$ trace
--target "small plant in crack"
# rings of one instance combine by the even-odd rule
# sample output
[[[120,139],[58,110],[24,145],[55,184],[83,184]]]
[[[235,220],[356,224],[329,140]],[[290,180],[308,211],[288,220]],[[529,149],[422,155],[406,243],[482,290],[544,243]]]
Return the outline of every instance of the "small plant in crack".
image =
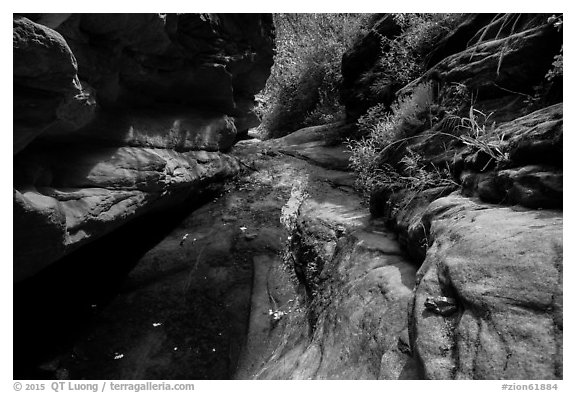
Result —
[[[489,118],[491,114],[486,114],[470,106],[468,116],[460,118],[460,127],[468,132],[459,136],[460,140],[474,151],[479,151],[485,153],[490,159],[486,164],[482,170],[485,170],[490,163],[495,163],[497,167],[501,167],[509,162],[509,154],[505,149],[505,134],[498,134],[495,130],[495,122],[487,126]]]
[[[435,88],[432,82],[416,85],[410,94],[406,94],[393,103],[389,112],[381,104],[370,109],[367,114],[358,120],[358,128],[363,137],[359,140],[349,139],[347,145],[351,152],[350,165],[357,177],[355,185],[363,194],[368,198],[371,192],[383,184],[396,182],[397,178],[395,170],[390,166],[382,163],[382,154],[388,149],[403,143],[414,137],[414,134],[430,125],[431,120],[434,116],[432,108],[435,94]]]
[[[289,274],[292,281],[295,285],[298,285],[298,280],[294,268],[296,261],[292,249],[293,241],[295,236],[298,236],[297,231],[297,221],[300,207],[304,201],[308,196],[306,189],[309,180],[305,179],[302,181],[298,181],[292,186],[290,198],[282,208],[280,222],[289,234],[280,255],[281,256],[283,269]]]
[[[280,253],[280,257],[282,262],[282,268],[288,275],[293,285],[297,286],[299,283],[294,267],[295,265],[295,261],[293,253],[291,247],[291,241],[292,237],[289,236],[284,245]]]
[[[404,189],[411,191],[422,191],[426,189],[438,187],[448,187],[457,185],[452,178],[448,167],[444,168],[439,167],[432,163],[426,163],[421,155],[407,147],[406,154],[400,161],[400,171],[388,164],[384,165],[385,171],[381,178],[381,184],[393,190]]]

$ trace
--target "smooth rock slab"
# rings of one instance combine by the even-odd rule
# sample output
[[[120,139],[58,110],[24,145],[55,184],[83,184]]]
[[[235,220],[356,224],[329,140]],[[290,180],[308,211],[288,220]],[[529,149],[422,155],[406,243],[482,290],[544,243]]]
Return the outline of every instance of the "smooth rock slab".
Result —
[[[562,235],[563,221],[561,212],[541,210],[537,211],[482,204],[456,194],[433,201],[425,213],[425,219],[431,222],[430,239],[432,243],[425,260],[418,272],[413,308],[411,314],[411,340],[415,355],[422,366],[426,378],[435,379],[562,379],[562,365],[562,270],[563,254]],[[444,317],[426,309],[426,299],[438,296],[446,296],[455,298],[458,312]]]
[[[294,268],[300,287],[299,312],[292,313],[280,322],[277,334],[281,337],[270,357],[255,375],[255,379],[380,379],[417,378],[417,370],[402,342],[407,342],[407,316],[416,269],[404,257],[393,235],[382,228],[370,226],[368,209],[362,205],[360,198],[354,194],[337,190],[328,190],[315,183],[309,189],[310,196],[300,206],[295,229],[291,237],[291,252],[294,259]]]

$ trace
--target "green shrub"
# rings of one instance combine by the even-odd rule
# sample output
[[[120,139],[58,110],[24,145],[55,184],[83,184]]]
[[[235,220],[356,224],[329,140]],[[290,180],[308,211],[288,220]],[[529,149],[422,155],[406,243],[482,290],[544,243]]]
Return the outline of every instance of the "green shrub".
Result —
[[[274,14],[276,33],[276,50],[271,75],[264,90],[257,97],[258,106],[255,111],[262,121],[260,129],[264,137],[280,137],[303,127],[336,121],[344,118],[344,109],[339,100],[339,88],[341,81],[341,61],[343,53],[361,36],[366,33],[371,14]],[[377,96],[377,90],[387,88],[390,81],[399,84],[405,84],[420,74],[423,69],[424,59],[436,43],[450,31],[459,20],[461,14],[394,14],[404,33],[393,40],[381,36],[382,55],[374,72],[377,76],[370,87]]]
[[[279,137],[306,126],[317,125],[342,119],[345,111],[339,101],[339,87],[341,79],[341,63],[342,55],[362,32],[370,14],[274,14],[276,34],[276,48],[273,67],[265,88],[257,97],[258,106],[255,111],[262,121],[261,128],[264,137]]]
[[[383,104],[378,104],[370,108],[365,115],[361,116],[357,121],[357,126],[359,134],[363,136],[369,135],[372,130],[377,126],[379,122],[389,114],[389,109]]]
[[[404,184],[409,177],[402,176],[391,167],[381,162],[382,153],[388,148],[411,137],[411,132],[414,128],[425,124],[434,101],[433,83],[429,82],[415,87],[412,93],[398,99],[391,107],[391,112],[384,113],[381,104],[374,107],[358,120],[358,126],[363,132],[368,134],[357,140],[348,140],[348,145],[351,150],[351,167],[356,173],[356,187],[367,196],[372,192],[374,188],[383,185]],[[431,182],[420,177],[420,184],[428,184]]]

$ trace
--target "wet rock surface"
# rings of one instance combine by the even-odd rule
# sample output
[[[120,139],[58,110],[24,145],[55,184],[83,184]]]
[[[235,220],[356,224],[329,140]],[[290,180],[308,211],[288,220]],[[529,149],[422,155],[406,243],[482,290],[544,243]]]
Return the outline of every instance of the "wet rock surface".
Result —
[[[405,260],[397,244],[387,234],[372,227],[363,225],[358,229],[336,241],[328,242],[316,239],[316,247],[322,248],[323,255],[314,256],[310,250],[308,256],[307,273],[299,282],[313,287],[311,294],[305,296],[307,308],[286,318],[279,326],[282,332],[282,339],[270,357],[253,377],[262,379],[411,379],[419,376],[407,349],[401,345],[410,346],[400,338],[407,335],[407,322],[406,317],[416,268]],[[297,266],[306,260],[301,259],[296,261]],[[322,257],[330,257],[321,264]],[[315,239],[304,237],[309,242]]]
[[[55,264],[40,275],[20,284],[17,300],[25,302],[33,288],[40,291],[57,277],[65,276],[76,283],[108,274],[110,292],[86,289],[86,297],[70,307],[77,307],[78,320],[68,328],[75,334],[65,339],[61,334],[46,349],[41,345],[43,334],[36,342],[25,341],[25,334],[17,338],[16,344],[38,345],[34,359],[24,357],[18,363],[18,375],[37,378],[191,379],[316,378],[409,378],[416,373],[409,349],[406,316],[415,275],[415,268],[404,259],[395,238],[377,222],[371,224],[368,211],[352,190],[352,174],[322,168],[279,152],[269,154],[275,148],[258,140],[238,143],[233,153],[244,166],[243,174],[204,206],[197,208],[182,221],[178,219],[141,254],[130,259],[122,254],[118,257],[132,262],[119,272],[102,271],[96,276],[78,268],[78,260],[90,246],[70,255],[68,264]],[[42,313],[18,314],[17,326],[30,326],[31,314],[35,326],[42,325]],[[50,313],[55,308],[49,297],[40,305],[27,304],[29,312],[40,306]],[[135,221],[135,225],[145,231],[146,222],[146,216]],[[66,298],[66,289],[60,289],[61,298],[50,298],[55,302]],[[287,244],[294,259],[286,259]]]
[[[175,208],[170,223],[164,223],[172,210],[145,216],[93,244],[101,252],[91,249],[97,258],[111,261],[103,264],[90,256],[91,245],[86,246],[33,278],[19,283],[16,300],[21,311],[27,304],[29,313],[17,314],[17,326],[43,326],[50,323],[40,318],[46,312],[59,313],[58,300],[66,306],[71,302],[68,298],[77,285],[87,285],[90,290],[79,292],[87,297],[79,304],[72,304],[65,314],[74,313],[81,319],[68,328],[55,321],[58,328],[71,333],[72,339],[58,335],[53,347],[43,348],[42,338],[47,339],[52,331],[38,340],[32,340],[38,347],[32,348],[41,358],[27,365],[24,353],[15,374],[19,376],[55,378],[64,373],[73,379],[227,379],[233,376],[246,339],[251,312],[253,280],[267,278],[269,267],[275,264],[285,236],[278,217],[290,186],[273,181],[289,173],[266,172],[266,163],[261,162],[261,171],[254,176],[247,175],[210,195],[186,200],[193,212]],[[51,295],[39,305],[28,300],[55,280],[61,287],[61,297],[54,299]],[[30,346],[29,337],[17,336],[17,347]],[[99,276],[107,290],[91,288]],[[156,232],[162,225],[165,232],[152,239],[146,232]],[[130,241],[146,246],[138,257],[137,248]],[[270,306],[266,305],[262,318],[267,322]],[[113,268],[114,264],[126,267],[120,272]],[[262,301],[270,301],[264,292]]]
[[[317,168],[297,180],[283,212],[283,222],[289,230],[288,246],[283,263],[292,269],[291,277],[295,290],[290,301],[278,302],[281,313],[275,313],[276,323],[270,333],[267,349],[252,368],[244,369],[238,376],[250,379],[378,379],[418,378],[418,370],[409,354],[407,314],[415,276],[415,267],[406,260],[393,234],[383,227],[382,222],[371,222],[368,209],[353,189],[352,173]],[[271,295],[282,299],[285,295],[281,289]]]
[[[212,182],[217,182],[238,172],[239,166],[234,158],[220,153],[202,152],[178,153],[172,150],[140,148],[97,148],[87,147],[79,151],[70,152],[65,149],[56,149],[46,152],[21,153],[16,160],[16,193],[14,230],[15,264],[15,279],[20,280],[31,276],[72,250],[98,238],[132,219],[150,211],[176,205],[192,195],[199,193]],[[29,230],[31,221],[36,223],[34,232]],[[67,161],[61,158],[67,154]]]
[[[239,178],[214,194],[186,200],[193,212],[186,212],[176,207],[170,224],[163,225],[165,213],[148,214],[94,243],[84,247],[32,278],[18,284],[16,295],[19,312],[16,316],[17,326],[22,326],[22,334],[16,337],[16,344],[23,352],[18,356],[16,376],[29,378],[132,379],[209,379],[250,378],[270,351],[271,340],[278,336],[274,329],[282,318],[297,307],[297,296],[287,268],[280,257],[288,234],[281,222],[282,210],[289,200],[294,185],[307,181],[310,175],[317,181],[339,183],[343,174],[318,168],[286,155],[270,156],[262,145],[247,143],[238,143],[233,152],[236,158],[248,166]],[[55,283],[60,289],[37,303],[34,296]],[[45,326],[46,331],[33,340],[26,334],[32,326]],[[42,317],[48,314],[69,315],[52,326]],[[149,233],[163,226],[165,231],[152,239]],[[132,241],[142,245],[141,251],[124,245]],[[24,354],[28,349],[36,352],[32,358]],[[72,302],[69,294],[75,291],[79,292]],[[77,315],[77,320],[70,321],[71,314]],[[96,282],[108,284],[95,288]]]
[[[429,198],[413,198],[414,205],[398,227],[401,243],[385,224],[386,220],[370,218],[369,209],[353,191],[353,174],[322,168],[284,154],[271,144],[254,140],[238,143],[233,152],[245,171],[216,197],[174,225],[117,276],[111,276],[116,292],[88,298],[81,304],[84,329],[73,328],[75,336],[48,349],[32,364],[24,362],[22,375],[47,378],[196,379],[429,379],[562,378],[562,212],[490,205],[455,193],[432,192]],[[407,258],[402,245],[424,244],[422,266]],[[33,280],[19,285],[21,291],[44,287]]]

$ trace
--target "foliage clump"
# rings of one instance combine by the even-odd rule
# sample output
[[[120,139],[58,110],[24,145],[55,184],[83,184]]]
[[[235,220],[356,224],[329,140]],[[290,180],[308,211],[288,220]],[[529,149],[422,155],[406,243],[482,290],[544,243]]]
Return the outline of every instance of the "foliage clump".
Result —
[[[499,133],[495,127],[495,122],[490,123],[489,119],[492,113],[486,114],[481,111],[476,109],[471,105],[467,115],[461,117],[454,116],[460,123],[458,128],[459,132],[457,137],[460,142],[465,146],[474,154],[480,153],[487,158],[486,162],[483,168],[479,168],[481,172],[491,167],[502,168],[510,164],[510,156],[506,148],[505,134]]]
[[[392,38],[380,36],[381,55],[378,61],[376,73],[380,76],[373,84],[373,90],[384,84],[392,82],[401,86],[406,84],[422,74],[426,64],[427,57],[437,43],[456,27],[461,20],[462,14],[433,13],[419,13],[413,14],[399,13],[393,15],[395,20],[402,29],[402,33],[396,37]]]
[[[416,152],[409,152],[407,156],[402,159],[406,175],[401,174],[389,165],[382,162],[382,154],[385,150],[409,139],[414,131],[426,125],[430,125],[429,121],[434,101],[434,91],[433,84],[429,82],[415,87],[411,93],[398,99],[391,107],[391,111],[384,114],[381,106],[376,106],[370,109],[367,114],[359,118],[357,123],[359,130],[365,134],[361,139],[348,141],[348,145],[352,152],[351,165],[357,176],[356,183],[357,188],[367,196],[376,188],[385,185],[392,187],[412,186],[419,187],[424,186],[428,187],[438,183],[438,179],[443,178],[443,171],[426,172],[421,170],[421,158]]]
[[[256,98],[258,103],[256,111],[262,122],[261,128],[266,137],[280,137],[303,127],[323,124],[343,119],[344,109],[339,100],[339,88],[341,81],[341,60],[344,53],[362,33],[370,14],[322,14],[274,14],[274,21],[276,32],[276,48],[273,67],[265,88]]]
[[[498,167],[506,166],[509,162],[509,155],[505,148],[504,136],[497,133],[494,123],[489,122],[490,116],[474,108],[473,99],[465,85],[455,84],[445,87],[442,92],[441,106],[435,99],[434,85],[429,82],[416,86],[409,95],[399,98],[392,106],[391,112],[382,114],[380,106],[373,107],[359,119],[357,125],[365,134],[361,139],[347,141],[352,152],[351,165],[357,176],[356,186],[367,198],[374,191],[383,187],[392,190],[406,189],[414,191],[421,191],[429,188],[457,186],[447,165],[440,167],[429,161],[410,146],[410,140],[423,130],[429,130],[425,138],[447,137],[455,143],[468,148],[471,153],[480,152],[488,158],[485,169],[490,165]],[[389,163],[385,153],[391,150],[402,151],[394,166]],[[465,104],[470,109],[464,114],[460,113]]]
[[[551,81],[559,77],[563,77],[563,44],[559,53],[554,56],[554,60],[550,69],[546,75],[546,80]],[[562,31],[563,25],[563,15],[558,16],[554,15],[548,18],[548,23],[552,23],[555,28],[559,31]]]

